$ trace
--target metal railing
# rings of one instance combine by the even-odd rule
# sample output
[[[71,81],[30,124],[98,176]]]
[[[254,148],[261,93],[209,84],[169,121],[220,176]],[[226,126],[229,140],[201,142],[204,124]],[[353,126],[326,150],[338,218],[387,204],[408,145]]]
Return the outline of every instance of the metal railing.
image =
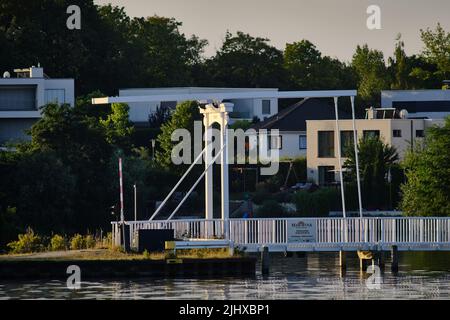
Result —
[[[372,217],[370,218],[275,218],[243,219],[232,219],[225,221],[218,219],[211,220],[199,219],[193,219],[164,221],[131,221],[125,222],[130,228],[130,234],[139,229],[174,229],[175,237],[181,239],[223,239],[225,223],[229,226],[230,238],[237,246],[256,245],[289,244],[288,233],[289,223],[298,221],[311,222],[315,244],[359,244],[363,243],[370,244],[436,244],[441,243],[450,244],[450,217]],[[120,243],[119,223],[113,221],[113,243]]]

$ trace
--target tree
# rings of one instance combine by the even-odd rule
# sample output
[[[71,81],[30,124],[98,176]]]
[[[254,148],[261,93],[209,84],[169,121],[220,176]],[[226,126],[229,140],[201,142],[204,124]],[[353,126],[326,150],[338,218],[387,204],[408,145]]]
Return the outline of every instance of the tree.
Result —
[[[357,78],[358,92],[359,97],[361,98],[363,103],[378,106],[380,103],[380,91],[389,88],[389,79],[383,53],[381,51],[369,49],[367,45],[361,46],[358,45],[352,60],[352,68],[353,68]]]
[[[283,87],[284,78],[283,59],[282,52],[268,44],[269,40],[264,38],[254,37],[239,31],[234,35],[228,31],[222,46],[213,58],[207,61],[208,74],[212,79],[211,84],[230,87],[249,87],[253,88],[268,87]]]
[[[129,119],[128,115],[129,107],[127,104],[119,103],[113,103],[111,106],[111,112],[105,120],[100,119],[100,124],[105,128],[107,142],[120,148],[127,151],[131,150],[131,137],[133,133],[134,128]]]
[[[322,56],[321,52],[310,42],[306,40],[287,44],[284,53],[284,67],[288,75],[289,81],[288,88],[299,90],[332,89],[345,89],[354,87],[354,83],[352,70],[338,60],[326,56]]]
[[[382,142],[378,137],[367,137],[361,139],[358,144],[358,150],[360,174],[362,193],[364,197],[363,203],[366,208],[374,207],[378,209],[386,205],[386,200],[390,195],[386,193],[387,187],[387,177],[390,170],[395,165],[399,158],[395,148]],[[356,181],[356,163],[353,145],[347,148],[346,153],[348,156],[344,164],[344,168],[349,169],[346,173],[346,179],[355,185]]]
[[[191,101],[187,101],[182,103],[178,104],[169,121],[165,123],[161,126],[161,134],[158,136],[157,141],[160,146],[156,153],[156,161],[162,166],[166,168],[172,168],[177,171],[172,162],[171,156],[173,147],[178,143],[172,141],[171,137],[173,132],[178,129],[187,129],[191,134],[191,143],[194,144],[194,121],[201,121],[201,116],[199,112],[199,106],[197,102]]]
[[[450,33],[445,31],[439,23],[438,23],[434,31],[429,29],[425,30],[420,30],[422,40],[425,46],[425,47],[421,55],[429,62],[436,65],[438,69],[436,73],[440,80],[444,80],[450,78]]]
[[[406,157],[403,163],[406,173],[406,182],[402,187],[403,196],[401,204],[401,207],[405,215],[412,216],[450,216],[450,117],[447,117],[443,127],[434,126],[428,129],[425,139],[424,144],[409,152]]]

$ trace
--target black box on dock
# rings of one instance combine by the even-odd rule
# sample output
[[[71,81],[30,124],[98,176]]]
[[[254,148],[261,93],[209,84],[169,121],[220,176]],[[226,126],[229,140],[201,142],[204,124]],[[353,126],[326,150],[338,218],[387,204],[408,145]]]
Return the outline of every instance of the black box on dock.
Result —
[[[165,241],[174,241],[174,229],[149,230],[141,230],[143,229],[134,231],[133,240],[133,249],[138,251],[140,254],[146,250],[149,252],[161,252],[165,250]]]

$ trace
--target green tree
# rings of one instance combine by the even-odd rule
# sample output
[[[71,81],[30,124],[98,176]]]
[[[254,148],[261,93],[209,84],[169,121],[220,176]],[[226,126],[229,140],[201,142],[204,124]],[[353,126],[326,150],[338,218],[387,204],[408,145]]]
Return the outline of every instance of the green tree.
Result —
[[[362,193],[364,197],[363,204],[365,208],[374,208],[379,209],[386,206],[389,195],[386,191],[389,190],[387,183],[387,179],[388,173],[398,160],[398,155],[394,147],[384,143],[377,137],[367,137],[361,139],[358,144],[359,165]],[[346,153],[348,157],[344,164],[344,168],[349,169],[346,173],[346,177],[352,184],[356,184],[356,163],[354,150],[353,146],[347,148]]]
[[[171,159],[172,149],[177,143],[172,141],[171,137],[173,132],[178,129],[187,129],[191,134],[191,142],[193,147],[194,141],[194,121],[201,121],[201,116],[199,112],[199,106],[197,102],[191,101],[187,101],[182,103],[178,104],[169,121],[165,123],[161,126],[161,134],[158,136],[157,141],[159,145],[159,148],[156,153],[156,161],[162,166],[166,168],[173,168],[175,169]],[[175,171],[182,171],[184,167],[177,170]]]
[[[130,107],[126,104],[118,103],[113,103],[111,106],[111,112],[105,120],[101,119],[99,120],[101,125],[104,127],[106,134],[107,142],[120,148],[127,151],[131,150],[131,138],[134,131],[134,127],[129,120],[128,112]]]
[[[284,64],[289,80],[288,86],[292,89],[303,90],[326,89],[347,89],[355,86],[351,69],[343,63],[336,59],[333,59],[327,56],[322,56],[321,52],[317,50],[316,46],[307,40],[301,40],[303,41],[287,44],[284,53]]]
[[[438,23],[434,31],[429,29],[424,30],[420,30],[422,40],[425,46],[422,55],[427,61],[437,66],[437,70],[436,74],[439,79],[442,80],[448,79],[450,76],[450,33],[445,31],[439,23]]]
[[[239,31],[234,35],[227,31],[225,39],[221,47],[213,58],[207,61],[208,74],[212,79],[211,84],[232,87],[251,87],[255,88],[262,87],[283,87],[284,78],[283,59],[282,52],[269,44],[269,40],[264,38],[254,37]]]
[[[357,78],[358,94],[363,103],[378,106],[380,105],[380,91],[389,88],[389,78],[382,51],[369,49],[368,45],[360,46],[358,45],[352,60],[352,66],[355,72]]]
[[[405,215],[414,216],[450,216],[450,117],[447,117],[443,127],[434,126],[428,129],[423,146],[419,145],[415,150],[409,152],[404,160],[403,165],[406,171],[406,182],[402,187],[403,196],[401,204],[401,207]]]

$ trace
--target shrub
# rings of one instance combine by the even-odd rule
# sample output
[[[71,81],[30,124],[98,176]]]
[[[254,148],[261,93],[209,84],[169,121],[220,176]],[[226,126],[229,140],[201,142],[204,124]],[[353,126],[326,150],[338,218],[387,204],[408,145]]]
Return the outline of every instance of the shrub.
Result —
[[[339,189],[323,188],[311,193],[306,191],[300,191],[295,194],[295,199],[297,214],[301,216],[314,217],[321,217],[328,216],[330,211],[342,210],[341,205],[341,198]]]
[[[27,253],[38,252],[43,251],[44,247],[42,244],[42,238],[34,233],[34,231],[30,228],[28,228],[26,233],[17,235],[19,240],[8,243],[7,246],[11,249],[11,253],[16,253],[14,254],[23,253]]]
[[[71,238],[70,246],[71,250],[78,250],[83,249],[86,247],[85,244],[85,240],[83,236],[79,234],[77,234]]]
[[[252,199],[252,203],[253,202],[258,205],[260,205],[265,201],[271,198],[271,196],[269,193],[265,192],[257,192],[253,195]]]
[[[63,236],[56,234],[51,238],[50,243],[50,250],[53,251],[57,251],[66,250],[67,246],[66,244],[66,240]]]
[[[90,249],[95,248],[96,246],[96,242],[95,238],[91,235],[86,235],[84,241],[85,248]]]
[[[267,200],[265,201],[264,201],[261,207],[257,209],[256,215],[257,217],[262,218],[267,218],[284,216],[286,213],[286,211],[283,206],[280,205],[277,201],[273,200]]]

